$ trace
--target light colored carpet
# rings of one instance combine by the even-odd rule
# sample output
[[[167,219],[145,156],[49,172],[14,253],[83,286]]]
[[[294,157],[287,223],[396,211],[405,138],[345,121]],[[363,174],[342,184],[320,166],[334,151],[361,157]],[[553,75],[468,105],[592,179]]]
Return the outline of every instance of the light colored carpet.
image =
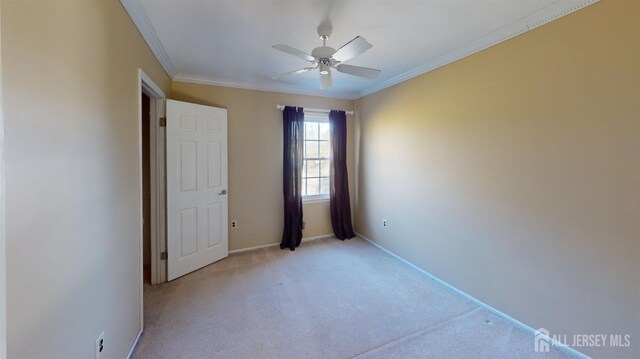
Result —
[[[569,358],[567,354],[556,349],[544,354],[533,353],[533,335],[516,327],[406,265],[360,238],[343,242],[333,238],[306,242],[294,252],[275,247],[237,254],[169,283],[145,288],[145,330],[134,353],[133,358],[437,358]]]

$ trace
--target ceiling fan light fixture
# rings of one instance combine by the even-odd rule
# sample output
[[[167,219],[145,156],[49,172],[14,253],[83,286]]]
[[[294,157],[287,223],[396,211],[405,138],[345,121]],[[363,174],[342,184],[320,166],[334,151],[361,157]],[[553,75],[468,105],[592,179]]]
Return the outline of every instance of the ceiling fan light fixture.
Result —
[[[310,54],[287,45],[281,44],[273,45],[274,49],[290,54],[311,63],[313,67],[308,67],[301,69],[288,72],[274,78],[276,80],[291,75],[303,73],[313,70],[318,69],[320,77],[320,89],[326,89],[332,86],[331,74],[332,76],[331,68],[334,68],[338,72],[369,79],[374,79],[380,74],[380,70],[351,65],[341,64],[369,50],[373,45],[361,36],[357,36],[337,50],[327,45],[327,40],[331,34],[332,30],[330,22],[324,21],[318,28],[318,34],[322,40],[322,46],[314,48]]]
[[[321,63],[320,66],[320,73],[321,75],[325,75],[329,74],[329,66]]]

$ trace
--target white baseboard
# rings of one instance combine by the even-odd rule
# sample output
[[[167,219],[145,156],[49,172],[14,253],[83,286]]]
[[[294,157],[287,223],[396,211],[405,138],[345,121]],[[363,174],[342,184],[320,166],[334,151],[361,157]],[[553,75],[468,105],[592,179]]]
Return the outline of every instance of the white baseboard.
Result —
[[[325,234],[327,235],[323,235],[311,237],[308,237],[304,238],[300,241],[304,242],[313,241],[313,240],[331,238],[335,238],[335,235],[333,234]]]
[[[279,245],[279,243],[270,243],[272,244],[268,244],[250,247],[232,250],[229,251],[228,254],[234,254],[239,253],[256,250],[259,249],[271,247]]]
[[[256,250],[258,249],[271,247],[275,246],[279,246],[280,242],[276,242],[278,243],[273,243],[262,245],[245,248],[238,249],[232,250],[227,253],[231,254],[234,254],[239,253]],[[311,237],[307,237],[302,239],[302,242],[306,242],[318,239],[321,239],[334,237],[334,234],[325,234],[327,235],[323,235]]]
[[[130,359],[134,351],[141,336],[143,331],[144,330],[140,329],[135,339],[131,348],[126,357],[126,359]]]
[[[489,305],[466,293],[424,270],[373,241],[360,233],[356,232],[357,235],[378,248],[409,266],[460,295],[470,300],[500,317],[529,332],[532,333],[532,339],[536,334],[536,330],[512,317],[496,309]],[[590,357],[568,346],[558,346],[559,349],[579,358],[586,359],[591,359]]]

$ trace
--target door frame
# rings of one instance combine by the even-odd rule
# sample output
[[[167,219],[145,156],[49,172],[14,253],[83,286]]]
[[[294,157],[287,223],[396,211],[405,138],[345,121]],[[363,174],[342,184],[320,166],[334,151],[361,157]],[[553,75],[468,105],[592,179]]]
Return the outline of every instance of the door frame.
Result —
[[[164,208],[164,151],[158,153],[159,141],[164,147],[164,131],[160,126],[160,119],[164,116],[166,96],[164,92],[143,70],[138,68],[138,76],[137,96],[138,102],[137,128],[138,140],[138,166],[139,174],[138,183],[140,195],[139,200],[139,278],[140,302],[140,335],[144,327],[143,306],[144,270],[143,250],[144,246],[143,225],[143,191],[142,136],[142,92],[150,98],[150,171],[151,219],[151,247],[152,251],[151,263],[152,285],[155,278],[158,283],[163,277],[166,282],[166,268],[160,259],[158,247],[164,248],[167,242],[159,243],[165,240],[165,217],[158,207]],[[157,271],[161,267],[165,267],[165,271]],[[163,165],[159,168],[159,163]],[[161,278],[157,278],[160,273]]]
[[[166,134],[165,127],[161,126],[161,119],[165,117],[166,111],[166,97],[163,91],[140,69],[140,79],[141,93],[145,93],[150,99],[150,127],[149,131],[150,149],[150,210],[151,264],[151,285],[166,282],[166,259],[162,259],[162,253],[166,251],[166,179],[165,140]],[[139,105],[141,114],[142,99],[140,95]],[[142,120],[140,116],[140,124]]]
[[[4,151],[4,114],[3,91],[2,64],[2,46],[0,40],[0,359],[5,359],[7,354],[6,349],[6,254],[5,209],[5,174]]]

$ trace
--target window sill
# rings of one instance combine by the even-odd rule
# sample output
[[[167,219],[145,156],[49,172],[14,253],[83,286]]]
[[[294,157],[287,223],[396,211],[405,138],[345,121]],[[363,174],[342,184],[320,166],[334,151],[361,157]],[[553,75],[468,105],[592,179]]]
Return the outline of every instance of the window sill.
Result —
[[[325,195],[321,196],[306,196],[302,198],[303,205],[304,204],[328,202],[329,202],[330,199],[328,195]]]

